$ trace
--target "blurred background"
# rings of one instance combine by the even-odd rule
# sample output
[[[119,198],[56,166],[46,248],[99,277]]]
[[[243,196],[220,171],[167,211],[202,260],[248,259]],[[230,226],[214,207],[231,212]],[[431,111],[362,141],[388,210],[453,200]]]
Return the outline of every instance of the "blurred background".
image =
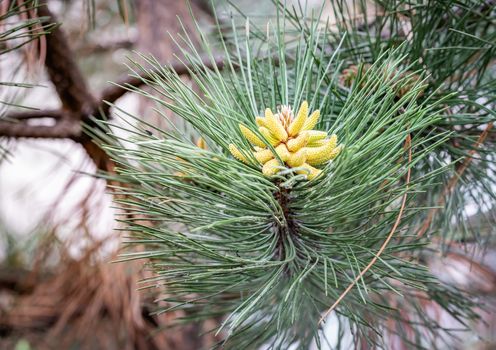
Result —
[[[218,320],[171,329],[167,327],[178,314],[153,314],[155,303],[165,291],[139,282],[151,274],[143,267],[144,261],[114,263],[125,240],[121,235],[107,181],[90,176],[98,171],[112,171],[112,165],[100,149],[75,125],[87,115],[110,108],[101,100],[107,100],[122,109],[162,128],[169,128],[167,120],[154,110],[154,106],[122,88],[108,82],[139,84],[128,75],[127,57],[134,57],[134,51],[152,55],[162,63],[175,63],[178,50],[170,35],[176,36],[184,28],[193,37],[196,32],[190,10],[206,35],[216,36],[214,9],[209,1],[147,0],[98,0],[92,1],[48,0],[49,13],[42,14],[61,24],[46,37],[0,56],[0,80],[31,84],[27,86],[0,86],[1,101],[16,101],[14,106],[2,105],[2,113],[11,118],[23,120],[23,126],[0,125],[0,323],[0,349],[197,349],[207,347],[217,341],[210,331]],[[464,247],[453,244],[444,256],[432,260],[431,269],[447,281],[480,294],[482,321],[472,325],[473,333],[461,333],[453,348],[496,348],[496,320],[493,312],[496,283],[496,252],[493,241],[489,240],[484,250],[469,242]],[[235,0],[234,4],[247,14],[266,14],[256,20],[263,21],[275,10],[270,0],[255,2],[247,0]],[[230,20],[225,1],[214,1],[220,24]],[[477,227],[479,220],[476,213],[470,220],[482,236],[487,227]],[[440,322],[458,324],[439,313]],[[5,11],[9,1],[0,0],[0,10]],[[310,6],[322,6],[321,1],[312,0]],[[325,10],[328,17],[334,17],[330,7]],[[426,305],[429,312],[436,313],[434,306]],[[12,25],[6,21],[1,26]]]

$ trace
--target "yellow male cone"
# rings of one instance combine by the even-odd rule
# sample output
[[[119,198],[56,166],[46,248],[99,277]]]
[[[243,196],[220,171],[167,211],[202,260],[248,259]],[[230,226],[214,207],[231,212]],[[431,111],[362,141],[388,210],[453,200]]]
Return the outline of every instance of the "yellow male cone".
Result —
[[[292,121],[288,128],[288,133],[291,137],[296,135],[302,130],[303,126],[307,119],[308,115],[308,105],[307,101],[304,101],[301,106],[298,113],[296,118]]]
[[[265,111],[265,117],[256,117],[255,120],[263,139],[242,124],[239,125],[241,132],[253,147],[252,153],[257,162],[262,166],[262,173],[266,176],[272,176],[278,173],[282,168],[295,168],[296,174],[303,174],[310,180],[317,178],[323,171],[313,166],[323,164],[337,157],[343,147],[337,145],[338,140],[336,135],[331,135],[328,139],[328,133],[324,131],[313,130],[320,117],[320,113],[317,109],[309,115],[308,101],[303,101],[295,118],[290,106],[281,106],[276,116],[268,107]],[[249,165],[250,163],[246,157],[235,145],[229,144],[229,150],[235,158]]]

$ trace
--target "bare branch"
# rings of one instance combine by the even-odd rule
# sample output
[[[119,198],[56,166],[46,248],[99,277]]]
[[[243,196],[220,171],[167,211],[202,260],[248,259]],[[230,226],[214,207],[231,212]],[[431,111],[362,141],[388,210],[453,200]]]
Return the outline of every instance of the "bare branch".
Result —
[[[66,117],[66,115],[60,110],[35,110],[33,111],[15,112],[8,114],[5,118],[6,120],[10,120],[14,121],[19,120],[25,120],[42,118],[59,119]],[[4,121],[0,121],[1,124]]]
[[[73,119],[63,118],[54,125],[49,126],[43,125],[29,125],[26,121],[20,122],[0,122],[0,137],[17,138],[63,138],[77,140],[81,135],[81,126],[79,121]]]
[[[62,103],[64,109],[74,112],[80,112],[79,116],[90,113],[94,109],[95,101],[87,85],[86,81],[75,60],[73,52],[61,27],[59,26],[46,36],[46,53],[45,66],[50,79],[53,83]],[[44,24],[57,22],[56,18],[51,12],[45,3],[38,8],[38,16],[48,18]],[[79,114],[72,114],[76,118]]]
[[[104,43],[98,43],[83,45],[76,47],[75,50],[79,55],[85,55],[103,53],[120,49],[128,49],[133,48],[134,42],[130,40],[122,40],[118,41]]]

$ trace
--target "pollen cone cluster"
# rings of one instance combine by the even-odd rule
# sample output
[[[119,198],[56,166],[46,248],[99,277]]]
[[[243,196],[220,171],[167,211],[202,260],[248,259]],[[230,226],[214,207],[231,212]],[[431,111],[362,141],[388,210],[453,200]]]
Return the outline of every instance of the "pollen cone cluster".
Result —
[[[296,173],[306,175],[309,180],[316,178],[322,171],[314,167],[325,163],[333,159],[339,154],[341,147],[337,145],[337,136],[333,134],[329,138],[327,133],[323,131],[312,130],[318,122],[320,115],[319,109],[309,115],[308,104],[305,100],[301,105],[295,118],[290,107],[282,106],[276,115],[268,107],[265,111],[265,117],[256,117],[256,122],[259,127],[259,131],[263,138],[261,138],[243,124],[239,125],[241,132],[254,148],[252,152],[254,158],[262,167],[262,171],[265,176],[271,176],[286,168],[297,168]],[[235,158],[248,164],[250,161],[246,154],[242,153],[235,145],[229,144],[229,150]],[[268,147],[269,143],[275,151]]]

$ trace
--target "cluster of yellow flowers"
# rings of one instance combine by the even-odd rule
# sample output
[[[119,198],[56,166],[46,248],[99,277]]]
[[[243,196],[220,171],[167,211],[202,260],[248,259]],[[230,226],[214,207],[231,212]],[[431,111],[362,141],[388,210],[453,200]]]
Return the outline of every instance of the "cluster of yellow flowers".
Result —
[[[290,106],[282,106],[276,115],[268,107],[265,111],[265,117],[256,117],[256,122],[259,127],[259,131],[263,136],[265,140],[260,139],[257,135],[243,124],[238,125],[244,137],[254,146],[253,157],[263,166],[262,171],[265,176],[275,175],[285,167],[297,168],[297,174],[306,174],[309,180],[316,178],[322,171],[314,167],[334,159],[343,147],[337,145],[338,140],[335,134],[329,136],[325,131],[312,130],[318,122],[320,115],[319,109],[315,111],[309,116],[308,103],[304,100],[295,118]],[[229,149],[232,155],[239,160],[248,164],[249,160],[234,144],[230,144]],[[266,144],[271,144],[277,154],[278,159],[273,151]],[[285,164],[280,164],[280,160]]]

